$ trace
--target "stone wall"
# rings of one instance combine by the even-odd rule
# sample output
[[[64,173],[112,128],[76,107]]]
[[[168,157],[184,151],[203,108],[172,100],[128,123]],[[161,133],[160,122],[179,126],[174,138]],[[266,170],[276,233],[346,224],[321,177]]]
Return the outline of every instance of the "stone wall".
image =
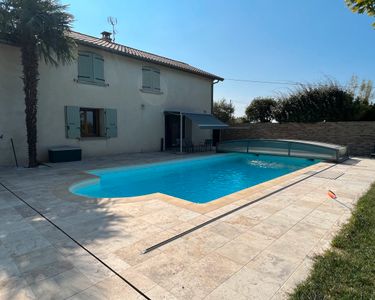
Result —
[[[235,126],[221,131],[221,141],[231,140],[257,138],[274,139],[291,139],[306,140],[331,143],[348,146],[350,155],[367,156],[374,152],[375,142],[375,122],[324,122],[320,123],[286,123],[282,124],[268,123],[262,123],[250,124],[246,126]]]

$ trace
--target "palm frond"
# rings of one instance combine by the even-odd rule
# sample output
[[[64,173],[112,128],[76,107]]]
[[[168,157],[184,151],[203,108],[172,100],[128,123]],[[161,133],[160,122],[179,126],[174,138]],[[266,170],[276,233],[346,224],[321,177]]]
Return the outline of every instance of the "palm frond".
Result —
[[[68,6],[59,4],[56,0],[5,0],[0,2],[0,38],[10,40],[21,46],[31,44],[36,45],[40,57],[44,59],[46,63],[55,65],[68,63],[74,59],[76,46],[75,42],[69,35],[74,18],[71,14],[67,13]]]

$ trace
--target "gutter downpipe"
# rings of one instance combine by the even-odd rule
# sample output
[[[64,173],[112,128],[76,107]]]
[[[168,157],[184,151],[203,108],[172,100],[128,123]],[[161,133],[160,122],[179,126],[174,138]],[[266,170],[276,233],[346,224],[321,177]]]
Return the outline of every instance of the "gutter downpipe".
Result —
[[[214,95],[214,85],[218,83],[219,82],[221,81],[219,79],[215,79],[212,81],[211,88],[211,113],[213,116],[213,111]],[[219,129],[219,143],[221,140],[221,129]],[[213,129],[211,132],[211,139],[213,139]]]
[[[218,83],[219,82],[221,81],[217,79],[215,79],[212,81],[211,88],[211,114],[213,114],[213,107],[214,99],[213,95],[214,93],[213,94],[214,89],[214,85]]]

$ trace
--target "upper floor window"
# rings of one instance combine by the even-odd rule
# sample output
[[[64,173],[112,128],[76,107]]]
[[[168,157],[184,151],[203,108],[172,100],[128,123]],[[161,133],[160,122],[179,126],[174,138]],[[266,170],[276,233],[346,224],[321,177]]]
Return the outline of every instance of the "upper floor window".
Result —
[[[142,90],[146,92],[160,93],[161,92],[160,87],[160,70],[156,68],[143,66],[142,71]]]
[[[78,81],[84,82],[105,85],[104,72],[104,61],[103,57],[97,54],[89,52],[79,52],[78,57]]]

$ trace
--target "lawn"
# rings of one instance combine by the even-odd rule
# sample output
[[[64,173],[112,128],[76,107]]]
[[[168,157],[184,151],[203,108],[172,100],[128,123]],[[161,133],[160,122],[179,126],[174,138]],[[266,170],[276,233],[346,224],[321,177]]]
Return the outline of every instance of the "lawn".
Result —
[[[309,277],[303,282],[297,286],[290,298],[291,299],[375,299],[375,183],[366,195],[362,196],[350,220],[333,240],[331,249],[317,257]]]

